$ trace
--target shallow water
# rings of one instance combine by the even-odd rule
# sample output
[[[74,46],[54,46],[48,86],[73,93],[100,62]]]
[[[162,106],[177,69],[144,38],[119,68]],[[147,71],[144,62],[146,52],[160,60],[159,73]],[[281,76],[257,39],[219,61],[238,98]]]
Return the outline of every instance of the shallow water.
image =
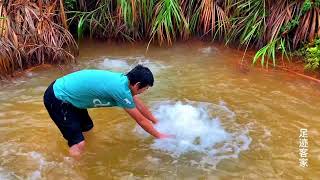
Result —
[[[320,178],[320,111],[320,89],[318,85],[301,78],[281,72],[266,72],[253,69],[244,73],[237,68],[236,64],[242,57],[242,52],[221,46],[196,42],[190,42],[186,44],[177,44],[171,48],[159,47],[150,47],[147,54],[145,45],[113,44],[85,41],[80,47],[79,63],[71,66],[39,68],[29,72],[9,82],[1,82],[0,95],[0,179],[153,179],[315,179]],[[42,103],[42,95],[48,85],[55,79],[72,71],[85,68],[92,68],[126,72],[137,63],[146,64],[155,74],[155,85],[141,97],[150,107],[160,122],[156,127],[158,130],[176,135],[176,139],[156,140],[147,134],[120,108],[105,108],[93,109],[89,111],[95,125],[93,131],[86,134],[87,148],[83,158],[77,161],[69,157],[67,146],[59,131],[49,117]],[[299,137],[301,128],[308,129],[308,167],[299,167]]]

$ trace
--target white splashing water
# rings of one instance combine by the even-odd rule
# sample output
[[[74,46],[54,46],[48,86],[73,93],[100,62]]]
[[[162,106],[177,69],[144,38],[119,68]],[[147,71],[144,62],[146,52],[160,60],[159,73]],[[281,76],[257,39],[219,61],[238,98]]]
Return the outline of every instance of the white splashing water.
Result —
[[[126,72],[133,68],[135,66],[139,64],[143,65],[147,67],[155,74],[159,72],[161,70],[168,67],[162,64],[158,63],[154,61],[149,61],[151,60],[144,58],[146,57],[128,57],[126,58],[104,58],[102,62],[98,63],[97,68],[102,69],[111,70],[113,71]]]
[[[206,54],[211,53],[212,52],[212,48],[210,47],[205,47],[207,48],[203,48],[199,49],[200,52]]]
[[[186,157],[190,161],[192,165],[204,166],[209,164],[213,167],[223,159],[234,158],[238,158],[240,152],[248,149],[251,142],[251,139],[248,134],[248,129],[236,123],[234,112],[228,109],[225,104],[216,105],[208,103],[198,102],[178,102],[169,101],[165,102],[160,102],[154,106],[154,115],[158,118],[159,122],[155,127],[159,132],[175,135],[175,138],[167,139],[155,139],[153,144],[151,146],[152,149],[163,151],[175,158],[182,159],[181,156]],[[137,133],[146,137],[149,136],[140,127],[136,128]],[[217,114],[215,116],[211,114]],[[222,118],[224,122],[221,121]]]
[[[162,70],[167,68],[170,66],[158,63],[157,62],[152,60],[151,62],[149,59],[145,59],[144,57],[139,57],[137,58],[136,58],[135,62],[131,64],[131,68],[132,68],[137,65],[140,64],[149,68],[153,73],[154,74],[156,74]]]
[[[113,59],[105,58],[102,63],[101,63],[99,67],[102,68],[109,68],[115,70],[124,71],[128,69],[129,69],[130,66],[126,60],[122,59]]]

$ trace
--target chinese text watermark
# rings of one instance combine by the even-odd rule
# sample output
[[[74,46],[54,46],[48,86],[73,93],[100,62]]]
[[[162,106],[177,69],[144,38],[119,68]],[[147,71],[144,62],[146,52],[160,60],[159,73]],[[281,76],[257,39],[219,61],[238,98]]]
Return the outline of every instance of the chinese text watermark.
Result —
[[[299,165],[302,167],[308,167],[308,130],[304,128],[302,128],[300,129],[299,142]]]

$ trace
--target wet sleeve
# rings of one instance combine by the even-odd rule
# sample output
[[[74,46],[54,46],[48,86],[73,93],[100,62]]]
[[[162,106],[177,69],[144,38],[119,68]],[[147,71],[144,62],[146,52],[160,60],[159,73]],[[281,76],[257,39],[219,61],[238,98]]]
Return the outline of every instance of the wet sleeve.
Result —
[[[120,92],[114,92],[112,96],[113,96],[114,101],[116,102],[117,106],[124,108],[129,108],[127,109],[135,108],[135,104],[133,100],[133,98],[131,94],[132,93]]]

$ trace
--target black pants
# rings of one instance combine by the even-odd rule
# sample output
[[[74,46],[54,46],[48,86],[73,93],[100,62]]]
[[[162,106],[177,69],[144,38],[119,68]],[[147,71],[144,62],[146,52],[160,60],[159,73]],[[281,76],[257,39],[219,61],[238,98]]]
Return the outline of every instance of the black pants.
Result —
[[[83,136],[82,132],[88,131],[93,128],[93,123],[88,113],[87,109],[80,109],[72,105],[71,103],[57,99],[54,93],[53,88],[53,84],[56,82],[53,82],[47,89],[44,94],[44,104],[51,118],[60,130],[63,136],[68,142],[69,147],[80,142],[84,140],[84,136]]]

